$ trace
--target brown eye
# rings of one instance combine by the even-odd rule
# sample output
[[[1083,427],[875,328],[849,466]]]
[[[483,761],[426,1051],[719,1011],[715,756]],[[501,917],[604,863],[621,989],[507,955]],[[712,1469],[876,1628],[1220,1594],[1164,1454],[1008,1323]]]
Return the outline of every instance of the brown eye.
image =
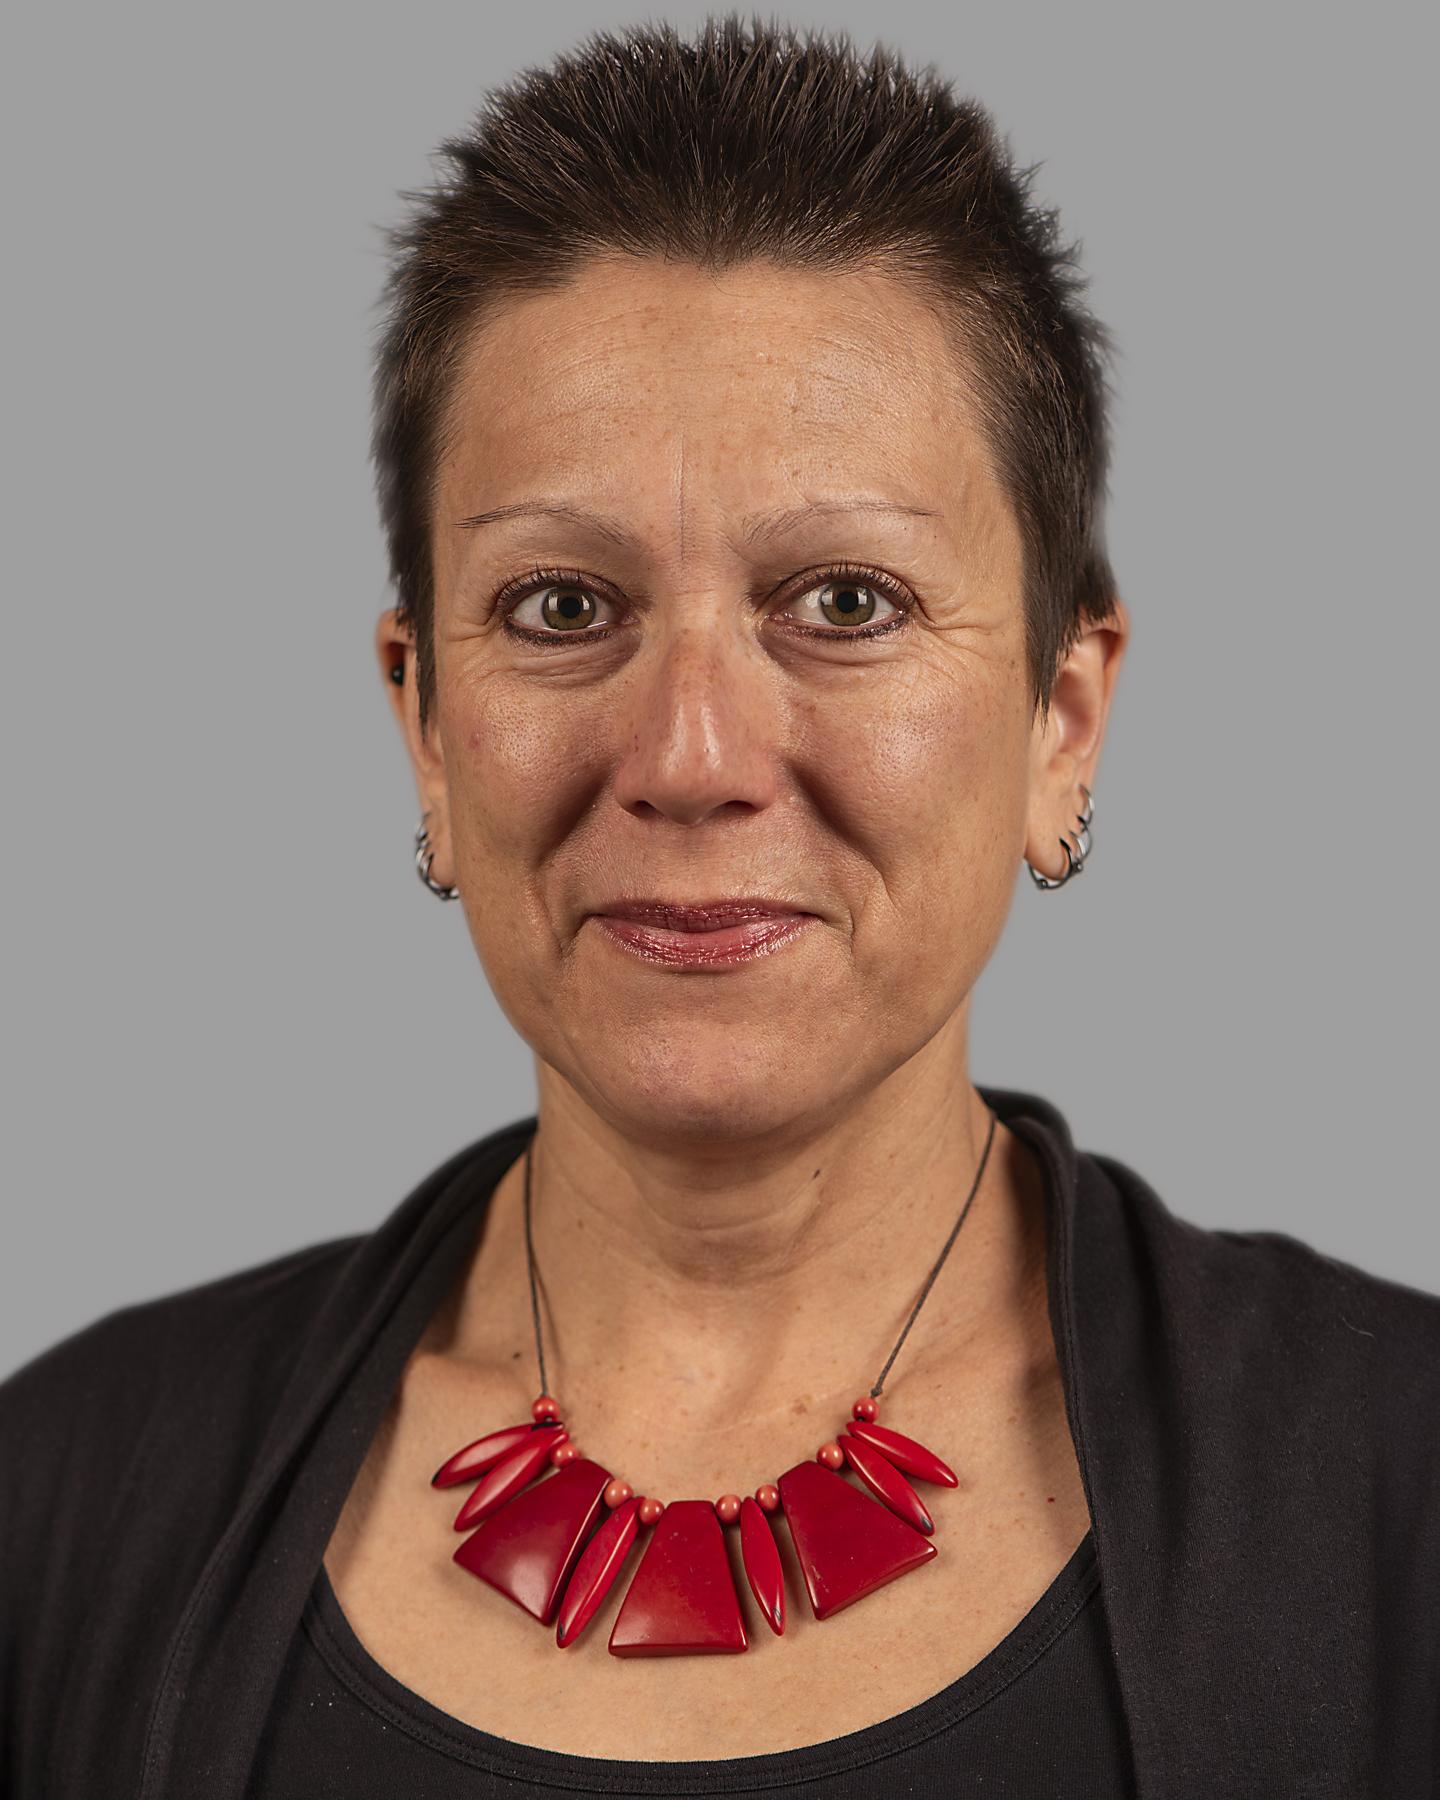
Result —
[[[540,617],[543,625],[561,632],[583,630],[593,622],[596,610],[593,597],[584,589],[574,585],[555,585],[540,591]]]
[[[787,604],[788,630],[817,639],[872,638],[905,626],[913,603],[904,589],[868,569],[853,570],[841,563],[811,578],[811,585]],[[526,578],[502,590],[495,604],[507,634],[537,648],[555,647],[566,637],[607,641],[619,628],[601,612],[613,604],[575,571],[535,569]],[[793,609],[806,604],[814,624],[801,624]],[[878,604],[890,609],[875,622]],[[538,602],[527,623],[525,609]]]
[[[494,606],[502,621],[502,629],[511,637],[540,648],[560,646],[565,638],[607,640],[614,634],[615,626],[604,614],[604,609],[613,609],[613,602],[601,595],[587,579],[574,570],[538,568],[500,591]]]
[[[870,635],[900,624],[906,610],[874,576],[835,573],[813,584],[791,602],[791,617],[809,615],[811,620],[820,622],[802,628],[827,636]],[[888,614],[881,612],[877,624],[877,607],[882,605],[890,609]]]
[[[848,580],[834,580],[823,583],[818,591],[820,595],[819,605],[823,616],[833,623],[839,625],[868,623],[875,612],[875,591],[862,583]]]

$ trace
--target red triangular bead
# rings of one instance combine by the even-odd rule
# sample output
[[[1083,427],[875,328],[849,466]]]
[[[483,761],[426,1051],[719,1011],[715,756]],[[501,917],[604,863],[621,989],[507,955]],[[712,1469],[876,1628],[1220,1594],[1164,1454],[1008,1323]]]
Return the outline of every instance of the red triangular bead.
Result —
[[[497,1430],[467,1445],[450,1457],[431,1478],[431,1484],[438,1488],[452,1486],[475,1477],[522,1445],[537,1429],[554,1429],[526,1423]]]
[[[936,1555],[936,1545],[818,1460],[799,1463],[778,1478],[781,1503],[792,1536],[815,1617],[821,1620]]]
[[[554,1620],[561,1590],[602,1508],[604,1490],[611,1473],[591,1460],[580,1456],[548,1478],[511,1499],[487,1520],[456,1550],[453,1561],[495,1588],[546,1625]]]
[[[839,1439],[847,1462],[875,1496],[915,1529],[927,1535],[934,1531],[933,1521],[914,1489],[901,1473],[874,1447],[858,1437],[847,1435]]]
[[[742,1501],[740,1517],[742,1558],[749,1586],[766,1621],[777,1635],[784,1633],[785,1603],[782,1563],[771,1525],[765,1513],[753,1496],[746,1496]]]
[[[747,1640],[722,1529],[711,1500],[676,1500],[669,1503],[660,1517],[616,1619],[609,1643],[611,1653],[622,1656],[745,1651]]]
[[[952,1487],[958,1486],[958,1478],[953,1470],[937,1456],[915,1440],[882,1425],[853,1420],[847,1422],[847,1431],[877,1449],[899,1468],[918,1478]]]
[[[566,1586],[557,1624],[557,1647],[566,1647],[582,1632],[601,1605],[618,1575],[639,1530],[638,1510],[642,1497],[636,1494],[615,1508],[586,1545]]]

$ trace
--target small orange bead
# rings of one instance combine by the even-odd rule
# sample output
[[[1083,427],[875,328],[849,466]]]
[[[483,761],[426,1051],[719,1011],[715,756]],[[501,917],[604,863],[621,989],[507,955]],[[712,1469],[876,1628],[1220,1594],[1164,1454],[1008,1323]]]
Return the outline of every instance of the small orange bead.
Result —
[[[876,1419],[878,1411],[877,1403],[873,1397],[865,1396],[855,1401],[852,1410],[852,1415],[857,1421],[872,1422]]]
[[[632,1497],[633,1489],[629,1483],[619,1478],[612,1478],[605,1486],[602,1497],[605,1505],[610,1508],[616,1508]]]
[[[541,1394],[532,1404],[532,1417],[538,1422],[559,1418],[559,1409],[558,1404],[551,1396]]]
[[[567,1441],[556,1446],[551,1452],[550,1461],[557,1468],[563,1468],[582,1454],[573,1441]]]
[[[641,1523],[646,1526],[652,1526],[657,1522],[664,1510],[665,1503],[657,1498],[647,1496],[641,1500],[637,1513]]]
[[[757,1487],[754,1496],[761,1508],[768,1513],[774,1513],[779,1509],[780,1499],[778,1487],[770,1482]]]
[[[842,1467],[845,1460],[843,1450],[838,1442],[830,1440],[820,1446],[816,1453],[816,1459],[826,1466],[832,1469],[838,1469]]]
[[[715,1510],[722,1523],[731,1524],[738,1518],[741,1508],[741,1501],[739,1496],[733,1493],[728,1493],[715,1500]]]
[[[552,1440],[549,1458],[550,1466],[559,1466],[556,1462],[556,1453],[568,1444],[569,1438],[569,1432],[556,1421],[552,1426],[547,1428],[548,1433]]]

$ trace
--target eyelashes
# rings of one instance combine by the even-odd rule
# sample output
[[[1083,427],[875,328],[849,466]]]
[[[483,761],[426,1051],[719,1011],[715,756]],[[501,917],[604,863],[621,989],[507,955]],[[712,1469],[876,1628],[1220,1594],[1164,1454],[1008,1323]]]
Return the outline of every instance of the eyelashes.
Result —
[[[788,619],[781,628],[798,636],[842,642],[879,637],[905,628],[915,602],[895,579],[867,566],[843,561],[825,566],[805,577],[782,605],[801,598],[818,588],[832,584],[874,592],[896,609],[892,617],[858,626],[811,627]],[[513,638],[547,649],[580,641],[609,640],[623,627],[612,624],[570,631],[537,629],[515,623],[513,614],[524,600],[548,588],[569,588],[594,598],[599,590],[576,569],[535,568],[504,586],[494,598],[494,612],[502,618],[502,629]]]

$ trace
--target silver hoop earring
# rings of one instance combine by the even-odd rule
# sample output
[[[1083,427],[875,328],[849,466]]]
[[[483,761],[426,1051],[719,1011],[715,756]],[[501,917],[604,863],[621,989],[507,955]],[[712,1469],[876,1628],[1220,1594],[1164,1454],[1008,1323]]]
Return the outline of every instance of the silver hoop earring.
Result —
[[[1076,840],[1073,848],[1066,836],[1059,839],[1067,858],[1067,870],[1059,878],[1050,878],[1037,871],[1027,860],[1027,866],[1036,885],[1041,889],[1052,890],[1061,887],[1074,875],[1081,872],[1092,845],[1091,835],[1088,828],[1093,815],[1092,792],[1081,782],[1080,788],[1085,797],[1084,811],[1076,815],[1078,831],[1072,830],[1069,836]]]
[[[419,826],[415,835],[415,860],[418,873],[427,888],[440,899],[449,901],[460,898],[458,886],[446,886],[433,879],[430,873],[434,852],[429,843],[426,821],[430,815],[426,812],[422,814]]]

